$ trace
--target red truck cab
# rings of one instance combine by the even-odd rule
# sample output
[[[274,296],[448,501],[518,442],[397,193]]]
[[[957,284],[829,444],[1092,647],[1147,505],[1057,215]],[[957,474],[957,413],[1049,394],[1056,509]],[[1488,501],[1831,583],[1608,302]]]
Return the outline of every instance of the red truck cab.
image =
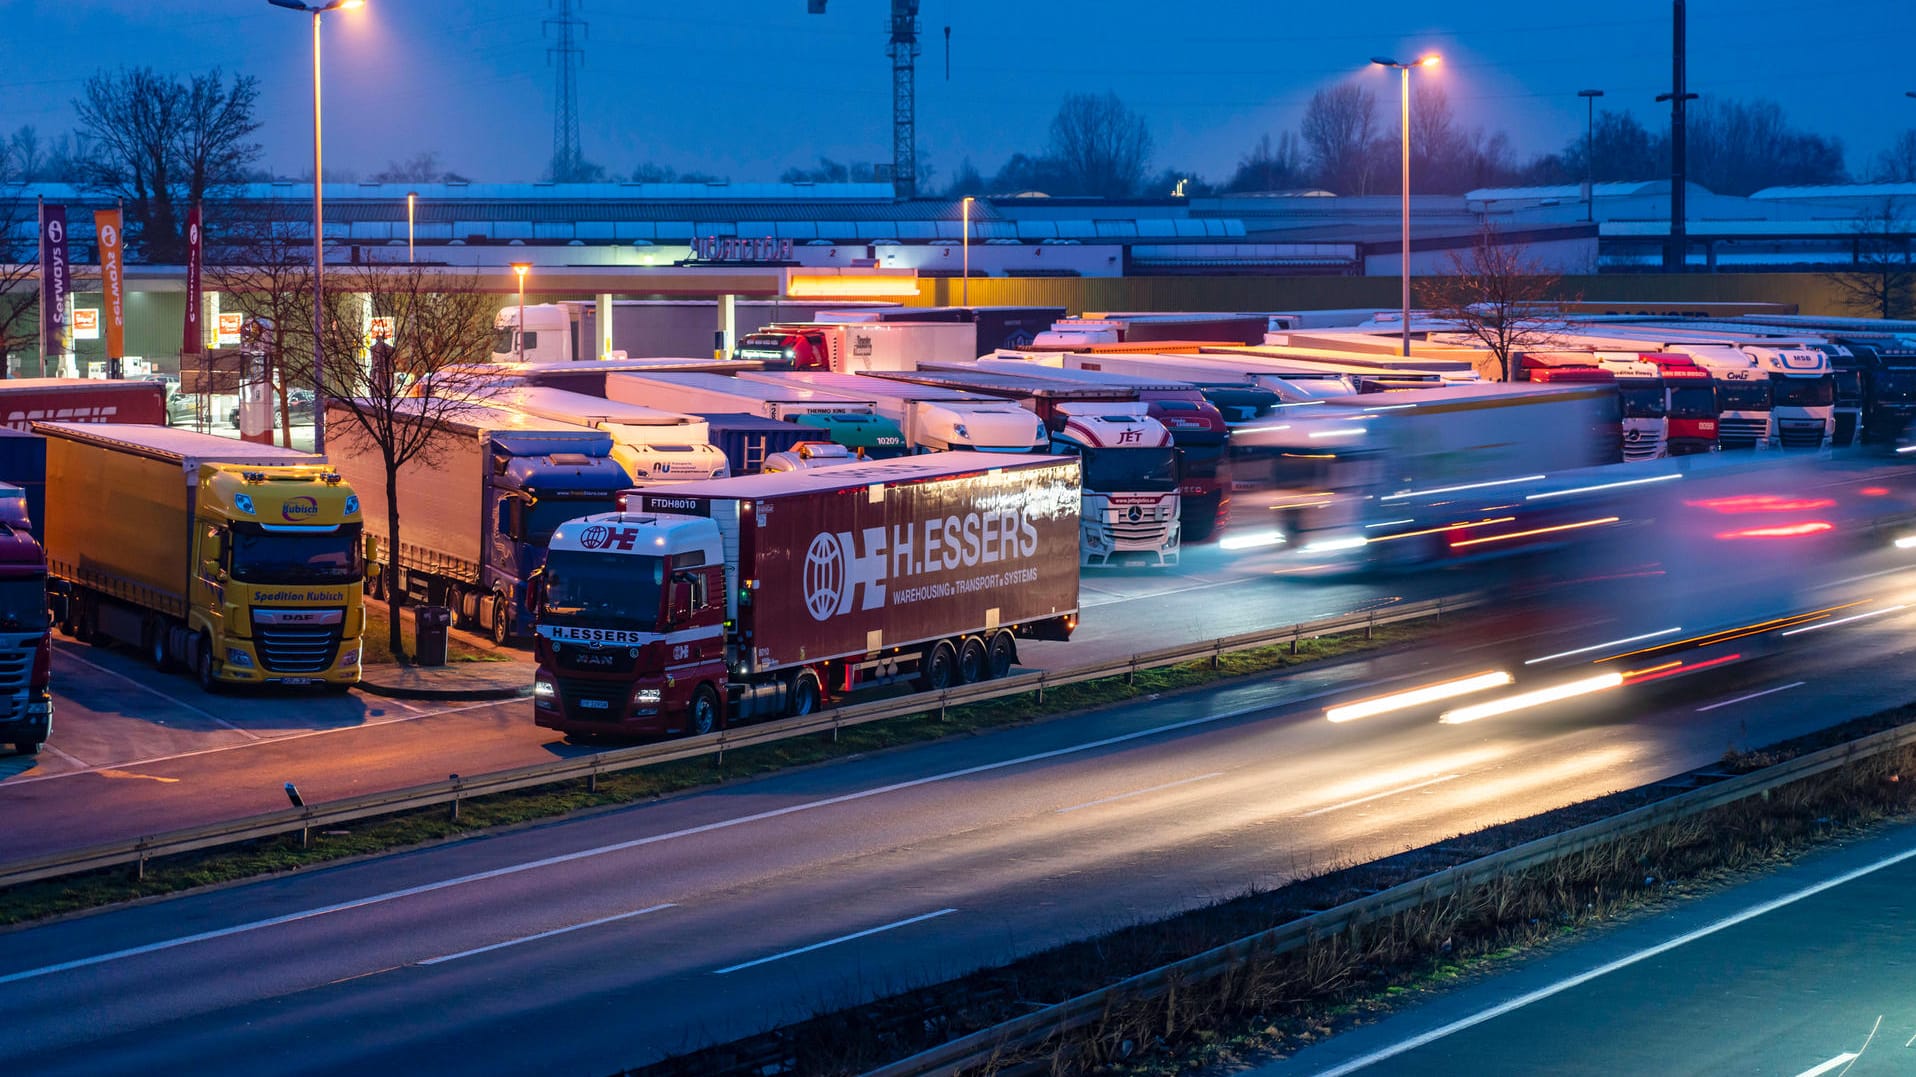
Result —
[[[52,618],[49,611],[46,559],[42,548],[29,531],[24,490],[9,484],[0,484],[0,742],[9,742],[22,754],[35,754],[50,735],[52,707],[49,689]]]
[[[1640,358],[1659,367],[1667,393],[1668,435],[1668,454],[1674,456],[1718,451],[1719,442],[1718,406],[1710,373],[1688,356],[1662,353],[1643,353]]]

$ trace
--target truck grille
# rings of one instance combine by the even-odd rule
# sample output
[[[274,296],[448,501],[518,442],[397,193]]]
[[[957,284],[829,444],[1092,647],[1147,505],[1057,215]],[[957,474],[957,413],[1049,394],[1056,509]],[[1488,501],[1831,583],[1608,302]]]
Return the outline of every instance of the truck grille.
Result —
[[[1825,424],[1818,422],[1797,422],[1785,421],[1779,423],[1779,440],[1783,448],[1802,448],[1813,449],[1822,447],[1825,433]]]
[[[1765,439],[1768,432],[1768,419],[1723,418],[1719,419],[1719,442],[1723,448],[1746,448],[1755,446],[1759,441]]]
[[[324,673],[333,667],[342,640],[344,610],[310,611],[278,611],[256,610],[254,614],[253,638],[256,652],[263,668],[272,673],[305,674]]]
[[[36,636],[8,638],[0,637],[0,723],[19,721],[23,718],[38,640]]]
[[[1144,520],[1134,523],[1119,518],[1110,525],[1117,549],[1155,549],[1163,544],[1167,536],[1168,524],[1162,521]]]
[[[599,681],[562,677],[556,679],[566,718],[570,720],[616,722],[624,719],[631,685],[622,681]],[[604,703],[603,707],[592,706],[591,703]]]
[[[1626,437],[1623,442],[1622,453],[1624,461],[1637,461],[1659,458],[1663,453],[1663,439],[1655,435],[1641,435],[1635,438]]]

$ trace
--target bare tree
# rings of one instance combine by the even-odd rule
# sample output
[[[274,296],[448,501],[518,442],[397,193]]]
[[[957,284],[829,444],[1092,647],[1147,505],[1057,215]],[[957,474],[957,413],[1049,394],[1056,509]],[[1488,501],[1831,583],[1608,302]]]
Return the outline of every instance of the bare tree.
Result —
[[[426,150],[418,153],[406,161],[390,161],[386,168],[373,173],[369,178],[369,182],[382,183],[394,183],[411,182],[415,183],[468,182],[467,178],[442,166],[435,151]]]
[[[1852,224],[1852,260],[1849,266],[1823,274],[1843,306],[1858,314],[1889,319],[1916,317],[1916,263],[1912,263],[1912,224],[1898,212],[1893,200],[1885,200],[1882,206],[1859,215]]]
[[[0,378],[11,377],[11,356],[37,346],[39,334],[38,231],[33,208],[25,196],[25,184],[31,176],[33,164],[16,138],[0,144]]]
[[[484,396],[489,378],[483,368],[491,351],[493,303],[474,274],[437,272],[422,266],[364,267],[331,277],[335,284],[328,289],[323,364],[331,415],[341,420],[329,426],[329,436],[380,456],[384,473],[387,547],[381,563],[383,578],[378,588],[391,602],[387,641],[394,655],[404,654],[399,611],[405,599],[396,552],[401,546],[401,513],[396,482],[402,468],[434,468],[450,435],[443,426]],[[391,319],[391,338],[368,342],[364,327],[367,317]]]
[[[266,204],[232,208],[227,219],[216,222],[218,239],[205,268],[208,284],[229,296],[243,314],[273,327],[266,339],[266,376],[276,401],[283,444],[290,445],[292,420],[290,393],[291,385],[311,383],[312,254],[310,238]]]
[[[81,181],[126,203],[128,233],[148,262],[177,263],[185,259],[185,209],[225,186],[240,182],[261,151],[251,137],[260,125],[253,115],[258,93],[255,78],[236,75],[229,84],[219,69],[183,80],[145,67],[93,75],[74,104],[83,132],[91,141],[91,151],[84,160]]]
[[[1302,155],[1295,132],[1284,132],[1274,141],[1269,133],[1262,135],[1251,151],[1239,161],[1236,171],[1223,188],[1226,192],[1269,192],[1296,188],[1305,185],[1305,172]]]
[[[1743,196],[1768,186],[1824,184],[1843,181],[1846,174],[1840,140],[1790,127],[1780,106],[1772,101],[1714,101],[1707,99],[1691,107],[1686,135],[1690,179],[1713,192]]]
[[[1871,177],[1875,183],[1905,183],[1916,182],[1916,128],[1902,132],[1890,147],[1880,152],[1876,158]]]
[[[1486,223],[1467,252],[1449,254],[1449,274],[1417,281],[1418,302],[1433,318],[1453,323],[1459,333],[1472,338],[1496,356],[1501,380],[1511,381],[1511,357],[1524,351],[1554,346],[1561,320],[1551,303],[1567,298],[1560,293],[1561,277],[1527,255],[1520,245],[1504,243],[1494,226]]]
[[[1049,153],[1070,193],[1122,198],[1136,193],[1143,181],[1154,143],[1143,117],[1126,106],[1114,92],[1071,94],[1065,98],[1051,122]]]
[[[1370,194],[1372,146],[1376,138],[1376,97],[1368,87],[1350,81],[1315,92],[1307,107],[1301,125],[1301,134],[1308,151],[1311,168],[1319,183],[1341,194]]]

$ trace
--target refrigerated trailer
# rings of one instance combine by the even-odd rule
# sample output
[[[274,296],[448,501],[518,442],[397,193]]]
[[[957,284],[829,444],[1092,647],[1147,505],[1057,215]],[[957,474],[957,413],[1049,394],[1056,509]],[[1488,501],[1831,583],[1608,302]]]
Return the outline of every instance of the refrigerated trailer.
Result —
[[[1049,441],[1044,425],[1032,412],[1000,398],[860,375],[811,371],[769,371],[741,373],[740,379],[776,386],[787,393],[803,388],[853,401],[872,403],[878,414],[897,424],[914,453],[959,450],[1030,453],[1043,450]]]
[[[558,421],[605,432],[613,439],[612,456],[635,482],[670,482],[729,477],[729,465],[723,453],[710,443],[708,423],[695,416],[542,386],[515,386],[492,392],[486,399],[489,405],[517,411],[541,419]]]
[[[954,452],[639,491],[631,510],[573,520],[559,528],[537,593],[539,614],[534,712],[537,725],[585,735],[700,734],[753,718],[808,713],[861,689],[910,680],[928,691],[1004,675],[1016,663],[1018,638],[1066,640],[1075,626],[1078,608],[1078,464],[1055,457]]]

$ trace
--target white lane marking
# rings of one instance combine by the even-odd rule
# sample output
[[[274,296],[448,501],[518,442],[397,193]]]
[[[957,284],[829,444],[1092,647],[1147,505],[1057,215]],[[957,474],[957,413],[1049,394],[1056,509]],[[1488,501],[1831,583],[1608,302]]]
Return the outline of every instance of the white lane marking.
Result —
[[[262,739],[257,734],[233,724],[197,706],[190,704],[127,675],[86,659],[67,651],[62,651],[65,658],[106,674],[169,702],[187,711],[201,716],[225,728],[254,740]]]
[[[1872,579],[1887,575],[1911,571],[1907,565],[1893,568],[1872,572],[1831,581],[1826,587],[1833,587],[1848,583]]]
[[[492,700],[409,715],[371,720],[351,725],[297,732],[279,736],[266,737],[242,743],[224,745],[134,760],[88,765],[88,769],[12,779],[0,784],[0,790],[35,782],[74,777],[108,768],[133,768],[244,749],[285,743],[316,736],[349,732],[391,724],[396,724],[493,706],[510,705],[517,700]]]
[[[338,912],[347,911],[459,886],[523,873],[812,810],[854,802],[894,792],[1079,753],[1280,708],[1286,708],[1328,695],[1328,691],[1293,701],[1265,703],[1019,757],[946,772],[704,824],[481,871],[347,901],[8,974],[0,975],[0,985],[237,935]]]
[[[1256,577],[1242,577],[1184,587],[1139,593],[1127,593],[1099,588],[1095,589],[1106,597],[1088,601],[1081,600],[1080,608],[1091,608],[1121,602],[1148,600],[1212,589],[1220,587],[1243,583]]]
[[[1056,813],[1063,814],[1177,787],[1222,776],[1223,772],[1214,772],[1099,799],[1059,809]]]
[[[640,909],[533,934],[416,962],[422,966],[431,966],[514,946],[637,917],[678,906],[674,903],[663,903]]]
[[[1783,632],[1779,634],[1785,637],[1871,618],[1898,611],[1908,607],[1900,604],[1869,612],[1855,615],[1831,621],[1821,622]]]
[[[1460,774],[1453,773],[1436,777],[1408,785],[1331,805],[1304,813],[1300,818],[1307,818],[1332,812],[1412,791],[1459,778]]]
[[[810,952],[944,916],[956,912],[955,908],[947,908],[909,918],[762,958],[715,970],[714,975],[723,975]]]
[[[1609,647],[1650,639],[1683,631],[1681,625],[1654,632],[1628,637],[1526,660],[1525,664],[1529,665],[1552,660],[1586,653]]]
[[[1697,708],[1695,712],[1700,713],[1743,702],[1803,686],[1806,682],[1800,681],[1766,690],[1748,694]]]
[[[1870,1033],[1866,1038],[1865,1043],[1860,1047],[1851,1060],[1850,1065],[1846,1065],[1839,1077],[1847,1074],[1856,1058],[1860,1058],[1867,1050],[1879,1030],[1883,1020],[1883,1015],[1879,1015],[1874,1024]]]
[[[1800,1073],[1797,1077],[1818,1077],[1839,1067],[1843,1067],[1860,1057],[1858,1053],[1844,1052],[1820,1064]]]
[[[1577,987],[1624,968],[1671,951],[1698,940],[1916,857],[1916,847],[1897,853],[1722,918],[1704,926],[1495,1005],[1439,1027],[1376,1050],[1317,1073],[1314,1077],[1341,1077],[1383,1062]]]
[[[42,746],[50,753],[58,756],[84,769],[93,769],[93,765],[50,743],[46,743]],[[17,782],[9,784],[21,784]],[[49,776],[59,776],[57,775],[45,775]]]

